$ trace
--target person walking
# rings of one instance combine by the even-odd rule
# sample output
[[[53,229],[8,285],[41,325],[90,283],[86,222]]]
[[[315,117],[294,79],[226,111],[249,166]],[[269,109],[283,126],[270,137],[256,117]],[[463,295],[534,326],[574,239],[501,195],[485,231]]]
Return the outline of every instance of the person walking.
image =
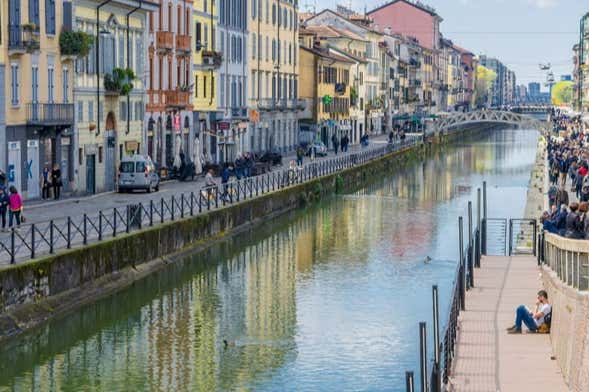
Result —
[[[51,183],[53,187],[54,199],[57,200],[60,198],[60,194],[62,185],[62,176],[59,164],[56,163],[53,167],[53,169],[51,173]]]
[[[297,148],[296,152],[297,160],[297,165],[299,166],[303,166],[304,155],[304,151],[303,147],[299,145]]]
[[[332,137],[332,141],[334,149],[335,155],[339,154],[338,153],[339,141],[337,135],[334,133]]]
[[[49,169],[48,165],[45,165],[42,173],[40,178],[42,193],[42,199],[45,200],[50,198],[51,179],[52,175],[51,171]]]
[[[230,201],[229,188],[228,183],[230,178],[232,174],[233,168],[231,165],[227,165],[223,170],[221,178],[222,182],[223,194],[222,196],[224,201]]]
[[[0,186],[0,211],[1,229],[3,232],[6,231],[6,215],[9,208],[9,204],[10,202],[9,197],[4,187]]]
[[[23,206],[22,199],[16,188],[12,185],[9,189],[10,194],[9,197],[9,206],[10,210],[9,215],[9,227],[13,227],[14,220],[16,221],[17,227],[20,227],[21,221],[21,214]]]

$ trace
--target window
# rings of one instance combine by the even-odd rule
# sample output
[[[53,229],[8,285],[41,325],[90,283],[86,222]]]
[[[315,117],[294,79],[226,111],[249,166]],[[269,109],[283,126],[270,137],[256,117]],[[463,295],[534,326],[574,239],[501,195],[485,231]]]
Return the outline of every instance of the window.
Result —
[[[46,27],[46,33],[48,34],[52,34],[54,35],[56,31],[55,4],[55,0],[47,0],[45,1]]]
[[[202,26],[200,22],[197,22],[195,26],[196,44],[196,51],[197,51],[201,50],[202,46],[202,37],[201,30]]]
[[[39,70],[37,64],[32,67],[31,83],[32,81],[32,102],[34,103],[38,103],[39,99],[39,94],[38,90],[39,84]]]
[[[14,106],[18,106],[19,104],[19,68],[18,64],[11,64],[11,105]]]
[[[103,146],[99,146],[98,151],[98,162],[101,163],[103,162]]]
[[[94,122],[94,103],[93,101],[89,101],[88,104],[88,121],[90,122]]]
[[[269,38],[270,37],[266,36],[265,54],[265,60],[268,61],[269,59]]]
[[[203,97],[206,98],[207,96],[207,77],[205,76],[203,76]]]
[[[254,32],[252,35],[252,59],[254,59],[256,58],[257,44],[256,35]]]
[[[207,11],[208,5],[208,0],[203,0],[203,10],[206,14]]]
[[[63,92],[62,90],[63,98],[63,102],[68,104],[69,100],[69,69],[64,67],[62,71],[62,86]]]
[[[195,75],[194,89],[195,91],[195,98],[198,98],[198,82],[199,76],[197,75]]]
[[[48,78],[47,82],[48,86],[48,102],[53,104],[54,100],[54,69],[52,68],[48,68]]]
[[[275,61],[276,59],[276,42],[273,38],[272,43],[272,61]]]
[[[252,19],[255,20],[256,18],[256,13],[257,9],[256,0],[252,0]]]
[[[122,34],[119,35],[118,44],[118,67],[120,68],[124,68],[125,66],[124,47],[124,38]]]
[[[209,38],[208,29],[208,25],[205,24],[203,30],[203,35],[202,40],[203,38],[202,46],[203,44],[204,48],[208,50],[209,48]]]
[[[266,0],[266,23],[269,23],[270,19],[269,18],[269,0]]]
[[[79,165],[83,165],[83,148],[79,148],[78,153],[78,161]]]
[[[272,6],[272,25],[275,25],[276,23],[276,6],[274,3]]]
[[[219,92],[220,96],[220,101],[221,107],[224,107],[225,105],[225,75],[221,74],[220,79],[220,88]]]
[[[33,23],[37,26],[39,26],[40,25],[39,20],[40,22],[39,13],[39,0],[30,0],[28,1],[29,9],[29,23]]]
[[[120,121],[127,121],[127,105],[126,101],[121,101],[119,104],[119,117]]]
[[[78,101],[77,103],[77,107],[78,115],[77,115],[79,123],[84,121],[83,111],[84,109],[84,105],[83,101]]]
[[[211,97],[214,97],[215,93],[215,80],[214,76],[211,76]]]

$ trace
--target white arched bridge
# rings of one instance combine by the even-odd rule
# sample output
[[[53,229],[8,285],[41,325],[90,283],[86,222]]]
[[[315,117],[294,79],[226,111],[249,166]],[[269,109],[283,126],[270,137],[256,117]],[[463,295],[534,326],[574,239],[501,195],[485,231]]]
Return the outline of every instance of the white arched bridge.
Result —
[[[487,110],[476,110],[478,111],[452,113],[446,116],[441,116],[437,118],[433,125],[433,131],[437,134],[444,133],[455,128],[471,125],[482,124],[505,124],[515,126],[521,129],[530,129],[543,130],[547,129],[548,125],[547,121],[542,121],[530,116],[523,114],[505,111]]]

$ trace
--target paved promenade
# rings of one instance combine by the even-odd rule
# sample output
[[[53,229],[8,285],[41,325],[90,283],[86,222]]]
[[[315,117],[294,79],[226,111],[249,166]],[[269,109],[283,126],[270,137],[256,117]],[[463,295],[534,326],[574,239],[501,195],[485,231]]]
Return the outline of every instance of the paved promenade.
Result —
[[[535,257],[529,256],[502,257],[498,256],[483,256],[480,269],[475,269],[475,287],[466,293],[466,311],[461,313],[459,323],[460,327],[451,391],[486,392],[564,392],[568,391],[556,361],[551,359],[550,335],[524,333],[520,335],[508,335],[505,329],[514,324],[516,307],[522,304],[532,307],[535,301],[537,291],[542,288]]]

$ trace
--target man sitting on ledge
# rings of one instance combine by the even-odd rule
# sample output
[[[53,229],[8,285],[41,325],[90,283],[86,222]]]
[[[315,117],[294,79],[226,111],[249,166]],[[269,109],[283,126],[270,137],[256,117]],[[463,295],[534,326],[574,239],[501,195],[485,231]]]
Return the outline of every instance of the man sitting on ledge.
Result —
[[[536,309],[532,312],[524,305],[519,306],[516,311],[516,316],[515,325],[507,329],[508,333],[513,334],[520,334],[522,331],[522,323],[524,323],[530,332],[536,332],[540,329],[545,329],[544,323],[545,325],[546,317],[550,318],[551,306],[548,302],[548,293],[544,290],[540,290],[537,295]]]

